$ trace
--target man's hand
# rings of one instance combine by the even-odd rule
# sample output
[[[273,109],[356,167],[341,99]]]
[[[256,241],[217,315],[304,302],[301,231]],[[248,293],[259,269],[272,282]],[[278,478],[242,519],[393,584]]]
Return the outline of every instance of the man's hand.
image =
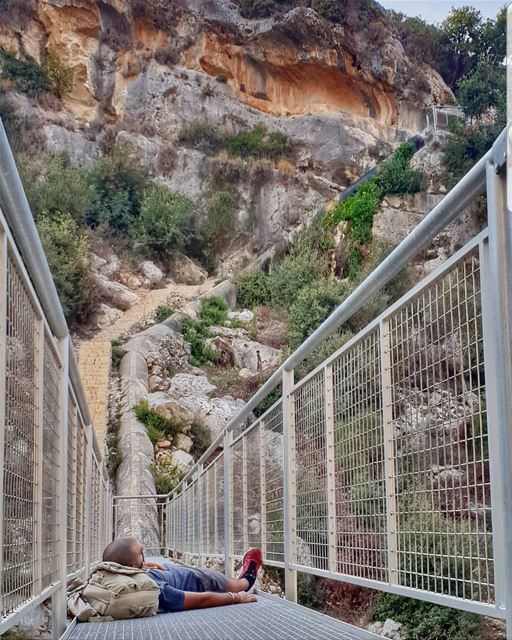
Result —
[[[165,570],[165,567],[162,565],[157,563],[151,562],[146,562],[143,564],[143,568],[146,569],[152,569]]]
[[[240,592],[236,595],[240,596],[239,604],[240,603],[246,603],[255,602],[257,601],[257,597],[253,594],[252,594],[245,592]]]

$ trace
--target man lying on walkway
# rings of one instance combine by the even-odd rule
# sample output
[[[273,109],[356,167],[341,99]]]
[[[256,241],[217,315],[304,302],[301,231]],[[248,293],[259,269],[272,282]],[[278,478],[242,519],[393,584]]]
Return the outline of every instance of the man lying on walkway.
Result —
[[[262,555],[259,549],[249,549],[244,557],[241,571],[236,579],[229,579],[219,572],[209,569],[195,568],[169,563],[161,565],[154,563],[145,563],[143,547],[137,539],[132,537],[123,537],[115,540],[107,546],[103,553],[103,562],[113,562],[124,566],[139,569],[147,569],[147,576],[157,584],[160,590],[159,601],[160,610],[171,612],[233,604],[255,602],[257,597],[247,592],[253,587],[262,562]]]

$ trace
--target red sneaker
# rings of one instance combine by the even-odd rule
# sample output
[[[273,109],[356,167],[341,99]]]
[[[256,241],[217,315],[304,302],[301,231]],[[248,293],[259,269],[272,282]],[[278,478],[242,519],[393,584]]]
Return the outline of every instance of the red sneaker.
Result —
[[[256,548],[250,548],[244,556],[241,571],[237,578],[240,579],[246,579],[249,583],[248,591],[250,591],[253,587],[262,564],[262,553],[260,549]]]

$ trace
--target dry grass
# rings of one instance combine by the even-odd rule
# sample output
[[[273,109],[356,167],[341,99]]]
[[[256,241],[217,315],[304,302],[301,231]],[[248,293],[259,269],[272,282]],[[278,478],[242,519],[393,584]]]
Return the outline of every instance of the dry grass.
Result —
[[[295,166],[289,161],[283,158],[282,158],[278,160],[277,165],[277,169],[282,173],[287,176],[291,176],[294,175],[295,171]]]

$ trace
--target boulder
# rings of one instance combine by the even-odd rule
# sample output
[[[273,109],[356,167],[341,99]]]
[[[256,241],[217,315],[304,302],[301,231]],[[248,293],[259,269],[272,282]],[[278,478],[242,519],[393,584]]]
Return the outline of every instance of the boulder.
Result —
[[[221,398],[215,398],[211,399],[206,396],[196,395],[190,395],[181,399],[181,402],[187,406],[194,414],[194,422],[208,429],[210,433],[213,441],[233,419],[238,415],[245,405],[244,401],[228,396]]]
[[[157,443],[157,447],[160,449],[170,449],[172,445],[172,442],[169,440],[162,440]]]
[[[252,378],[254,374],[248,369],[246,368],[241,368],[238,374],[240,378],[244,380]]]
[[[230,367],[234,365],[234,352],[231,343],[226,339],[220,336],[216,336],[205,340],[205,345],[213,350],[215,354],[215,361],[219,366]]]
[[[192,456],[188,453],[180,450],[176,450],[171,453],[170,462],[183,474],[187,473],[194,464],[194,460]]]
[[[101,302],[93,315],[92,320],[95,326],[99,329],[104,329],[113,325],[124,313],[118,309],[113,308]]]
[[[171,277],[177,284],[194,285],[202,284],[206,280],[208,273],[188,257],[179,253],[174,255],[169,264],[169,272]]]
[[[96,276],[96,284],[101,295],[115,306],[123,311],[127,310],[139,301],[139,297],[127,287],[120,283],[109,280],[106,276],[101,274]]]
[[[228,320],[238,322],[249,323],[253,322],[255,317],[253,312],[249,310],[244,310],[240,311],[232,311],[228,313]]]
[[[403,637],[401,632],[403,625],[391,619],[388,619],[384,622],[376,622],[372,624],[368,627],[368,631],[377,634],[384,638],[387,638],[391,640],[402,640]]]
[[[236,307],[236,289],[233,283],[229,280],[226,280],[214,287],[207,293],[205,294],[204,298],[220,297],[224,299],[228,306],[229,310],[234,311]]]
[[[168,385],[166,383],[163,378],[157,375],[150,375],[148,381],[148,385],[150,393],[162,391],[166,390]]]
[[[223,327],[213,325],[209,329],[210,333],[216,336],[221,336],[227,338],[237,338],[246,339],[248,338],[248,334],[247,330],[241,328],[237,328]]]
[[[113,253],[108,261],[105,261],[105,264],[101,265],[99,269],[100,274],[107,278],[111,278],[117,274],[118,274],[121,268],[121,262],[119,258]]]
[[[167,394],[162,392],[157,392],[149,395],[147,399],[150,407],[154,409],[157,414],[175,423],[178,429],[186,431],[190,429],[194,419],[193,413],[185,406]]]
[[[163,272],[153,262],[149,261],[143,261],[139,266],[139,270],[146,280],[146,284],[152,287],[157,286],[161,284],[163,279]]]
[[[178,449],[187,453],[191,453],[190,452],[193,446],[193,440],[188,436],[182,433],[178,433],[173,439],[174,446]]]
[[[252,373],[257,373],[267,368],[273,367],[277,367],[279,363],[281,352],[275,348],[253,341],[237,338],[232,341],[232,346],[234,354],[235,365],[240,369],[244,368],[249,369]]]
[[[180,398],[186,397],[194,395],[206,396],[216,391],[217,387],[209,382],[205,375],[194,375],[181,373],[174,376],[171,380],[168,392],[175,397]]]

